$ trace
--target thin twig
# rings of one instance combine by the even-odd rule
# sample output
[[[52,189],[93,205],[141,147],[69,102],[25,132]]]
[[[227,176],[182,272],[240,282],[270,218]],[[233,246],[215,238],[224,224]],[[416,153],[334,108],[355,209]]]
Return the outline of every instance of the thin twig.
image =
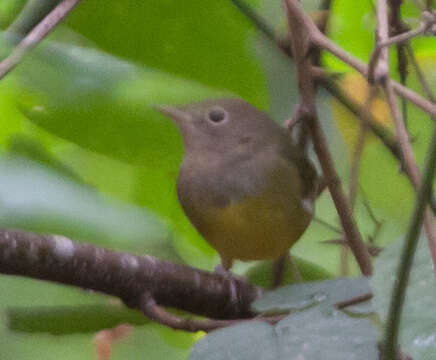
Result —
[[[368,82],[371,84],[375,82],[378,83],[382,79],[389,75],[388,52],[388,48],[376,46],[371,57],[368,67],[367,74]],[[388,12],[387,0],[377,0],[377,23],[376,44],[385,41],[389,37],[389,33]]]
[[[404,43],[413,38],[423,34],[426,29],[425,25],[421,22],[420,24],[417,28],[389,38],[378,44],[378,48],[382,48],[390,46],[394,44],[399,44]]]
[[[229,0],[236,8],[252,22],[254,26],[258,29],[268,38],[276,42],[277,40],[274,31],[264,20],[251,6],[247,4],[242,0]]]
[[[393,44],[401,44],[406,42],[414,37],[416,37],[425,33],[434,25],[436,24],[436,16],[433,12],[429,11],[423,11],[421,15],[421,22],[417,28],[386,39],[385,39],[378,44],[379,48],[387,47]]]
[[[383,126],[378,124],[372,115],[362,111],[362,106],[357,103],[344,93],[333,78],[327,74],[321,69],[313,65],[311,69],[312,74],[316,79],[318,83],[340,102],[359,119],[367,122],[370,129],[382,142],[387,147],[391,153],[400,163],[403,169],[405,169],[404,162],[402,158],[401,151],[397,142],[389,133],[389,131]],[[249,13],[244,13],[248,18],[251,21],[256,25],[256,21],[251,14],[255,14],[257,18],[261,19],[264,25],[272,31],[265,20],[252,9]],[[277,41],[275,36],[272,36],[271,39],[276,46],[291,58],[291,54],[285,51]],[[432,195],[431,206],[434,214],[436,214],[436,198]],[[404,92],[409,96],[413,98],[413,92],[409,93],[407,88],[403,86],[396,90]],[[424,107],[434,108],[435,101],[434,98],[431,102],[423,103]],[[362,65],[361,69],[364,74],[364,63],[359,63],[359,59],[354,65],[358,66]],[[262,32],[264,32],[264,26],[257,28]],[[244,0],[235,0],[240,3],[244,3]],[[410,181],[410,174],[406,174]],[[250,5],[245,4],[245,8]],[[263,33],[268,37],[268,33]],[[327,42],[326,46],[330,46]],[[393,85],[395,89],[395,81]],[[331,46],[335,45],[333,42]]]
[[[36,26],[26,35],[12,51],[11,54],[0,63],[0,79],[1,79],[17,66],[25,55],[45,38],[68,14],[73,8],[79,4],[81,0],[64,0],[58,5]]]
[[[368,124],[366,121],[362,121],[360,124],[357,140],[354,148],[351,165],[350,174],[350,180],[349,195],[350,203],[353,210],[354,208],[357,194],[358,186],[358,181],[360,164],[364,149],[368,126]],[[363,112],[369,113],[372,106],[373,101],[376,95],[376,90],[370,86],[368,95],[364,105],[361,110]],[[360,115],[367,118],[368,114],[364,115]]]
[[[342,230],[337,227],[333,225],[332,225],[324,220],[320,219],[321,218],[314,217],[313,220],[314,221],[329,229],[334,232],[338,234],[342,234],[343,233]]]
[[[314,147],[326,180],[329,189],[339,215],[347,240],[361,270],[364,275],[370,275],[372,272],[372,266],[368,252],[353,219],[349,202],[345,195],[341,186],[341,182],[336,172],[331,155],[328,148],[327,142],[318,120],[316,111],[315,100],[315,92],[311,75],[311,65],[310,60],[307,56],[307,51],[310,45],[310,38],[308,30],[305,23],[305,17],[301,16],[302,11],[298,2],[291,0],[285,0],[285,7],[291,35],[293,52],[295,57],[298,75],[298,81],[301,99],[300,102],[302,116],[309,126],[311,131]]]
[[[390,0],[389,5],[391,10],[390,13],[390,27],[394,36],[399,35],[405,33],[409,30],[408,26],[403,23],[401,17],[401,10],[402,0]],[[400,78],[400,82],[403,86],[407,86],[408,64],[406,52],[406,48],[407,44],[401,43],[397,43],[396,45],[397,63],[398,61],[397,68]],[[407,130],[408,120],[408,115],[407,111],[408,107],[408,103],[406,99],[401,98],[401,108],[405,125]]]
[[[380,57],[380,65],[382,60],[385,64],[382,69],[383,73],[378,73],[378,79],[382,82],[386,95],[387,102],[389,106],[391,114],[394,120],[397,136],[406,168],[406,172],[410,174],[412,185],[417,189],[420,185],[421,180],[418,166],[415,160],[409,136],[401,112],[397,103],[389,73],[388,62],[388,48],[384,48],[380,51],[384,52],[385,57]],[[386,0],[378,0],[377,5],[377,17],[378,21],[377,36],[377,40],[381,42],[385,41],[388,37],[388,13]],[[424,226],[428,240],[428,244],[436,273],[436,238],[433,225],[433,219],[429,210],[426,210],[424,217]],[[384,71],[385,65],[388,71]]]
[[[192,332],[203,331],[208,332],[217,329],[249,321],[263,321],[273,325],[283,319],[288,314],[266,317],[256,317],[249,319],[233,319],[229,320],[205,319],[183,318],[174,314],[170,313],[162,307],[158,305],[151,295],[149,293],[145,293],[141,299],[141,307],[144,314],[152,320],[161,324],[177,330],[182,330]]]
[[[362,106],[354,101],[345,94],[341,88],[337,85],[335,81],[329,78],[320,78],[319,80],[324,88],[328,91],[360,120],[366,122],[374,135],[378,137],[384,145],[400,163],[401,167],[404,171],[403,173],[407,175],[408,178],[412,183],[411,176],[407,171],[407,166],[405,165],[401,150],[398,142],[385,127],[377,123],[370,113],[363,111]],[[432,193],[431,206],[434,214],[436,214],[436,199]]]
[[[315,45],[319,46],[336,56],[336,57],[356,70],[365,76],[368,72],[368,66],[363,62],[350,54],[341,48],[320,32],[317,28],[305,14],[301,12],[299,15],[304,17],[304,22],[308,27],[311,34],[311,38]],[[436,104],[424,98],[415,92],[400,84],[392,80],[392,87],[397,94],[407,99],[415,105],[431,115],[436,115]]]
[[[434,233],[433,218],[432,214],[427,210],[425,215],[424,224],[426,230],[429,247],[432,256],[434,267],[433,267],[436,274],[436,238]],[[435,97],[432,90],[427,81],[417,61],[413,50],[408,43],[407,49],[409,57],[416,72],[421,85],[428,98],[434,102],[435,101]],[[430,202],[430,206],[435,213],[436,207],[436,203],[435,199],[431,196]],[[436,116],[432,116],[432,120],[436,120]]]
[[[357,195],[358,185],[359,171],[361,160],[365,146],[365,142],[367,135],[368,124],[364,120],[360,124],[356,143],[354,146],[350,170],[349,198],[351,209],[354,213],[354,209]],[[349,272],[349,262],[348,260],[349,250],[345,241],[341,246],[340,261],[340,272],[341,276],[347,276]],[[369,113],[372,105],[373,100],[376,94],[375,88],[371,87],[370,86],[368,95],[362,110]]]
[[[422,88],[426,95],[432,102],[436,102],[436,100],[434,96],[431,88],[426,79],[426,78],[419,65],[414,52],[410,44],[407,44],[406,48],[407,50],[408,55],[415,70],[420,83]]]
[[[383,360],[389,360],[394,359],[397,347],[399,327],[408,281],[413,260],[419,238],[420,229],[423,221],[426,208],[431,192],[436,168],[436,132],[434,132],[432,138],[424,168],[422,185],[419,189],[415,204],[415,208],[411,218],[405,238],[403,248],[399,262],[396,280],[394,283],[384,336],[384,341]]]
[[[360,295],[353,298],[348,299],[337,303],[335,305],[338,309],[342,309],[346,307],[370,300],[373,296],[373,294],[371,293],[365,293],[367,294]]]
[[[385,81],[384,86],[386,94],[386,98],[394,121],[397,133],[398,141],[402,150],[402,154],[406,168],[406,172],[410,174],[411,182],[415,189],[419,187],[421,182],[419,170],[414,157],[413,150],[410,143],[409,137],[402,118],[402,115],[396,102],[395,95],[393,91],[390,79],[388,77]],[[436,238],[433,225],[433,217],[429,210],[426,210],[424,218],[424,225],[428,241],[428,244],[433,262],[435,271],[436,273]]]

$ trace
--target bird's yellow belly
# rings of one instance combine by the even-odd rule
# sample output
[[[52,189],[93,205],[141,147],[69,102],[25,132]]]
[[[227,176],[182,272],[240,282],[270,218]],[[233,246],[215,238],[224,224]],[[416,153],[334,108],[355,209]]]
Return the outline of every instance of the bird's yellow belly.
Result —
[[[210,209],[206,211],[208,220],[198,228],[204,237],[218,252],[222,258],[230,261],[234,259],[247,260],[255,260],[276,258],[286,253],[299,238],[310,222],[311,214],[305,211],[298,200],[282,199],[266,193],[254,198],[247,198],[223,208]]]

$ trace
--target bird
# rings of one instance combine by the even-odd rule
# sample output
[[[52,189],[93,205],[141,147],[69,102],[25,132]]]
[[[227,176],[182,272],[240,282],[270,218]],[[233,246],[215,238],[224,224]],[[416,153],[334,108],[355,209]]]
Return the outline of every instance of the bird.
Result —
[[[267,114],[239,98],[212,99],[181,106],[160,105],[155,108],[174,121],[181,133],[184,149],[184,157],[180,166],[177,184],[177,196],[186,216],[201,235],[219,253],[222,268],[226,271],[230,270],[235,260],[247,261],[279,258],[287,254],[308,227],[314,214],[314,202],[317,194],[318,178],[315,167],[304,151],[296,146],[289,131],[271,119]]]

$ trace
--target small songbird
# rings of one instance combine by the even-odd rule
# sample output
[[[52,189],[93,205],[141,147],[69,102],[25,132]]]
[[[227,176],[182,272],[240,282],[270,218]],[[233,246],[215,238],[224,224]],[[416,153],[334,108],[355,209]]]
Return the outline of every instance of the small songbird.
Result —
[[[317,188],[317,173],[312,163],[301,150],[294,145],[291,137],[287,130],[276,123],[266,114],[240,99],[230,98],[228,99],[212,99],[182,107],[160,106],[156,108],[174,120],[181,132],[185,151],[184,159],[180,168],[177,187],[178,198],[186,215],[201,235],[219,253],[223,267],[228,271],[235,259],[243,260],[274,259],[285,255],[301,236],[312,219]]]

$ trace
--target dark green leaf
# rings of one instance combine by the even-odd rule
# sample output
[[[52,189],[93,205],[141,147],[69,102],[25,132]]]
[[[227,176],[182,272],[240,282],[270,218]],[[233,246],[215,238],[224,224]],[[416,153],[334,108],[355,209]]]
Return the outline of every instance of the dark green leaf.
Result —
[[[107,200],[88,187],[84,187],[70,181],[49,170],[29,161],[14,159],[7,160],[3,159],[0,163],[0,226],[21,228],[65,235],[74,238],[102,244],[111,248],[124,249],[130,249],[153,254],[154,250],[162,250],[167,247],[167,254],[170,258],[174,259],[169,241],[170,237],[169,232],[165,224],[154,215],[146,210],[133,206]]]
[[[400,343],[404,350],[415,360],[433,359],[436,349],[436,282],[432,262],[427,245],[427,239],[422,235],[415,256],[407,290],[406,301],[403,309],[400,328]],[[375,309],[383,321],[386,317],[389,305],[392,288],[394,282],[403,241],[399,241],[384,249],[375,263],[375,269],[371,284],[375,295],[373,303]]]
[[[341,312],[332,311],[328,313],[318,307],[309,310],[295,313],[287,317],[274,326],[256,321],[245,323],[216,331],[199,341],[194,347],[190,360],[219,360],[223,359],[246,360],[301,360],[378,360],[377,339],[377,331],[369,320],[352,318]]]
[[[182,104],[207,98],[223,96],[225,92],[212,89],[182,78],[151,69],[141,68],[94,50],[73,46],[50,44],[36,51],[32,57],[22,65],[19,74],[23,88],[20,98],[21,109],[30,120],[56,135],[73,142],[83,147],[127,162],[174,169],[180,161],[182,148],[179,134],[174,124],[151,107],[157,104]]]
[[[254,44],[248,40],[252,25],[229,1],[201,0],[186,0],[182,3],[172,0],[152,0],[148,1],[126,0],[107,0],[102,8],[100,0],[87,0],[81,4],[67,21],[68,25],[94,43],[100,48],[112,54],[135,61],[147,66],[154,68],[221,89],[226,89],[243,97],[257,106],[265,107],[267,103],[263,74],[254,55]],[[106,21],[103,27],[99,21],[89,21],[96,18]],[[252,4],[256,4],[258,0],[248,0]]]
[[[291,310],[297,310],[306,308],[318,304],[322,305],[322,307],[329,307],[339,302],[365,294],[370,293],[370,287],[367,279],[363,277],[354,279],[350,278],[335,279],[318,282],[294,284],[289,286],[283,287],[271,292],[267,293],[253,303],[253,309],[258,312],[281,312]]]
[[[8,153],[12,155],[26,158],[42,164],[64,176],[78,183],[83,183],[83,180],[69,167],[64,164],[52,154],[39,142],[34,138],[21,134],[16,134],[9,137],[8,149]]]
[[[122,306],[108,305],[99,304],[99,305],[56,306],[50,307],[31,307],[21,308],[11,307],[6,310],[6,320],[9,329],[13,331],[36,333],[46,332],[56,335],[64,335],[78,333],[96,332],[105,329],[114,327],[122,323],[127,323],[133,325],[142,325],[151,321],[138,311],[128,309]]]

